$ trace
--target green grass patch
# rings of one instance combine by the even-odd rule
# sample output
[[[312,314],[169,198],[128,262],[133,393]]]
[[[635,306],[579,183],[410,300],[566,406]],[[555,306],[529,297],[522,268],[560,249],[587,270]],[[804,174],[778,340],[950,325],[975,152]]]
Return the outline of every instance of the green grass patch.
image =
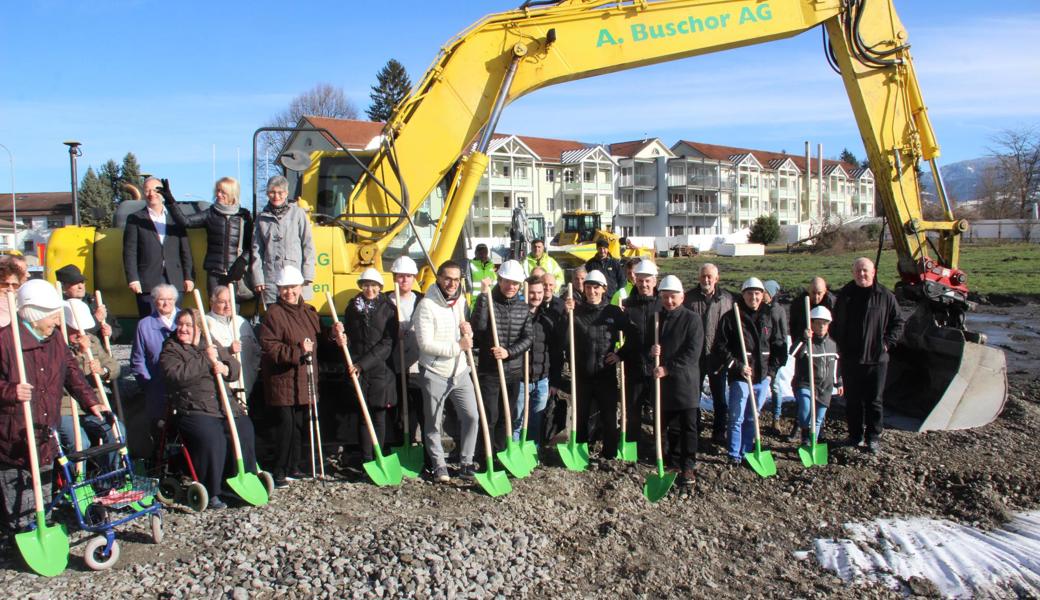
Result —
[[[724,257],[705,254],[692,258],[668,258],[659,260],[663,274],[676,274],[688,288],[695,284],[700,266],[707,261],[719,266],[722,285],[730,291],[737,291],[745,279],[754,276],[762,280],[775,279],[786,290],[803,287],[815,276],[823,276],[833,289],[838,289],[851,280],[851,266],[858,256],[867,256],[873,260],[877,250],[865,250],[834,254],[787,253],[781,252],[751,257]],[[963,245],[961,250],[960,267],[967,272],[969,289],[980,294],[1040,295],[1037,273],[1040,268],[1040,244],[1017,243]],[[895,251],[884,250],[878,269],[880,281],[891,289],[898,280]]]

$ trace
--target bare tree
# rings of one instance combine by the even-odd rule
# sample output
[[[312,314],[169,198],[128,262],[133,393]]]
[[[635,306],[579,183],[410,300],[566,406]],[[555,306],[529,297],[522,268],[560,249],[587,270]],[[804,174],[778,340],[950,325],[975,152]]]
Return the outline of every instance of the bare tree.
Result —
[[[302,116],[314,116],[348,119],[356,119],[360,116],[358,109],[346,96],[342,88],[326,83],[319,83],[309,90],[295,97],[286,109],[273,117],[267,126],[280,127],[295,127]],[[290,138],[291,132],[269,132],[265,134],[259,151],[263,153],[270,152],[274,164],[278,154]],[[257,158],[262,165],[263,159]]]
[[[997,162],[997,172],[1006,193],[1014,202],[1017,207],[1017,217],[1024,218],[1028,216],[1028,209],[1030,204],[1040,199],[1040,127],[1036,125],[1018,130],[1003,130],[993,138],[995,146],[989,150]]]

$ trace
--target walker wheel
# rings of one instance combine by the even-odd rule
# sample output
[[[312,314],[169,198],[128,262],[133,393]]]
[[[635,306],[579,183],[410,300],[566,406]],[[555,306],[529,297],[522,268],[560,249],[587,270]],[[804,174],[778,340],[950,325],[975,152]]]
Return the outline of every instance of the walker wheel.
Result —
[[[181,490],[181,484],[179,478],[172,476],[166,476],[160,482],[156,493],[156,497],[163,505],[173,505],[178,501]]]
[[[97,571],[110,569],[117,562],[120,555],[120,547],[117,540],[113,540],[111,548],[106,556],[105,549],[107,545],[107,540],[105,536],[98,536],[90,539],[86,544],[84,551],[84,559],[87,566],[91,569]]]
[[[151,515],[149,520],[153,544],[161,544],[164,536],[164,533],[162,523],[162,518],[160,513],[156,512]]]
[[[205,487],[199,482],[193,482],[186,487],[186,505],[199,514],[207,508],[209,501],[209,495]]]

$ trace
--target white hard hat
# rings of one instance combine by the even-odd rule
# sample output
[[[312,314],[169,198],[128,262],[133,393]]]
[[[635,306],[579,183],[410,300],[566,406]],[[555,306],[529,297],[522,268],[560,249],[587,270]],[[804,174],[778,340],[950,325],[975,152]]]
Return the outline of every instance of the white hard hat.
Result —
[[[501,266],[498,271],[498,275],[499,279],[506,279],[517,282],[522,282],[525,278],[525,273],[519,262],[515,260],[506,260]]]
[[[28,321],[34,322],[49,316],[62,308],[63,304],[62,299],[53,285],[43,279],[34,279],[27,282],[19,288],[17,295],[19,315]]]
[[[74,329],[84,331],[94,328],[96,324],[89,308],[82,300],[74,298],[65,301],[64,312],[65,320],[68,327]]]
[[[655,262],[644,258],[635,266],[634,273],[637,275],[650,276],[654,276],[658,275],[658,268]]]
[[[282,287],[300,285],[304,284],[304,277],[297,267],[290,265],[285,265],[276,277],[275,286]]]
[[[357,280],[359,284],[366,281],[374,282],[382,286],[384,285],[383,277],[379,271],[370,267],[364,270]]]
[[[810,320],[824,320],[829,322],[832,321],[832,316],[830,310],[824,306],[820,305],[811,309],[810,314]]]
[[[408,256],[401,256],[394,261],[391,267],[391,272],[395,274],[417,275],[418,271],[415,261]]]
[[[744,282],[741,288],[741,292],[751,289],[757,289],[761,291],[765,291],[765,287],[761,280],[755,277],[751,277]]]
[[[606,279],[602,272],[598,270],[594,270],[588,273],[584,281],[584,284],[594,283],[604,287],[607,287]]]
[[[683,287],[681,282],[677,276],[673,275],[666,275],[661,281],[658,287],[658,291],[679,292],[684,292]]]

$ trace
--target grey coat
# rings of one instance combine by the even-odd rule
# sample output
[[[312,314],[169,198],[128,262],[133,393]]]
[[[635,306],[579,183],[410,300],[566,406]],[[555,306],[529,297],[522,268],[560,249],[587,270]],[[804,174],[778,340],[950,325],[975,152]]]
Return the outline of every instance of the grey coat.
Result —
[[[732,294],[718,286],[714,295],[709,298],[705,297],[699,285],[687,291],[685,295],[684,306],[700,316],[702,320],[704,343],[703,354],[708,355],[712,350],[719,323],[725,315],[731,312],[734,300]]]
[[[309,221],[306,213],[296,205],[290,205],[287,211],[280,216],[275,215],[268,204],[257,216],[252,245],[252,259],[251,270],[253,279],[252,286],[265,285],[264,298],[265,304],[273,304],[277,299],[277,289],[273,284],[277,276],[285,265],[292,265],[300,269],[305,280],[309,282],[315,279],[316,254]],[[308,300],[311,293],[309,286],[304,286],[304,298]]]

